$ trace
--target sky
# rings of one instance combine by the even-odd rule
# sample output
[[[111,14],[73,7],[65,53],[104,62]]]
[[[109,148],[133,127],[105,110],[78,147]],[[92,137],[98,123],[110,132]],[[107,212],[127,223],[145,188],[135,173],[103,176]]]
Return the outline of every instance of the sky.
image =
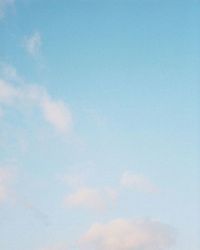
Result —
[[[0,250],[189,250],[200,250],[200,183],[199,159],[200,139],[199,127],[200,37],[200,4],[198,0],[26,0],[0,0]]]

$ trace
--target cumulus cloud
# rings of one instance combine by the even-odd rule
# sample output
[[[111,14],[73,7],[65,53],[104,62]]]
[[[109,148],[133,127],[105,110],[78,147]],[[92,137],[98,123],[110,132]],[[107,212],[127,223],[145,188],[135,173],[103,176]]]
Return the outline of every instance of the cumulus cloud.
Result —
[[[99,189],[86,187],[82,187],[70,194],[66,197],[64,201],[66,206],[71,207],[82,207],[92,209],[98,211],[103,211],[112,205],[114,201],[115,201],[117,197],[117,193],[114,190],[107,188],[101,190]]]
[[[38,55],[40,52],[42,42],[40,33],[37,31],[35,32],[29,36],[25,37],[24,40],[24,46],[26,50],[30,55],[34,57]]]
[[[8,7],[13,4],[14,4],[15,0],[0,0],[0,19],[4,17],[5,16],[5,12],[7,8]]]
[[[79,244],[81,249],[94,250],[163,250],[170,249],[170,247],[174,245],[175,240],[175,236],[174,231],[171,227],[158,221],[145,219],[141,220],[133,220],[117,219],[105,224],[96,224],[92,225],[90,229],[86,232],[80,240]]]
[[[122,176],[120,182],[123,187],[128,188],[136,189],[136,190],[149,193],[154,193],[158,192],[158,188],[146,177],[140,174],[136,174],[126,171]]]
[[[9,195],[9,189],[10,183],[13,177],[13,174],[11,170],[6,168],[0,167],[0,204],[6,200]]]
[[[36,85],[28,85],[19,77],[14,69],[6,67],[6,72],[4,68],[4,74],[5,78],[3,79],[0,78],[0,104],[12,106],[16,106],[20,103],[27,104],[32,104],[33,107],[37,107],[41,112],[45,120],[55,128],[59,131],[65,133],[70,131],[72,124],[72,116],[68,106],[63,102],[59,100],[54,100],[48,93],[45,89],[40,87]]]

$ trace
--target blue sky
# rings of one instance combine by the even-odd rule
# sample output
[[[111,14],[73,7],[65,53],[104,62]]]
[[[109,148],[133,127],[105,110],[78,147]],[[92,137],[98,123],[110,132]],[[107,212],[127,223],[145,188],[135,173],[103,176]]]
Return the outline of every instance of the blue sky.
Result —
[[[5,250],[186,250],[199,250],[200,246],[199,189],[199,77],[200,55],[199,46],[200,2],[196,0],[126,0],[75,0],[71,1],[7,0],[0,0],[0,172],[0,249]]]

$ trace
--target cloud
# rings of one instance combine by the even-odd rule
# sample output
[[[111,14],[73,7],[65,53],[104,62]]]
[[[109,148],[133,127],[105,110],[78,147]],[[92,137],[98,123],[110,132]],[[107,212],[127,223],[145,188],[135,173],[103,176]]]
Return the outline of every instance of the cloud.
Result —
[[[54,101],[48,96],[46,96],[41,102],[41,106],[45,119],[60,131],[63,132],[70,130],[72,119],[71,114],[65,103],[61,101]]]
[[[19,93],[17,89],[11,85],[9,84],[5,81],[1,79],[0,80],[0,101],[4,103],[10,103],[17,97],[19,97]]]
[[[102,190],[94,188],[82,187],[70,194],[65,198],[64,202],[67,207],[80,207],[87,208],[98,211],[104,211],[113,204],[117,197],[117,193],[114,190],[107,188],[102,189]]]
[[[24,40],[24,46],[25,48],[28,53],[29,54],[34,57],[38,55],[40,52],[42,42],[40,33],[37,31],[35,32],[29,36],[25,37]]]
[[[84,182],[85,182],[85,178],[84,174],[78,173],[80,174],[65,174],[59,175],[59,180],[67,184],[69,187],[74,188],[81,188],[79,187],[83,186]]]
[[[122,176],[120,182],[123,187],[128,188],[136,189],[136,190],[149,193],[154,193],[158,192],[158,190],[156,186],[147,178],[144,176],[140,174],[136,174],[126,171]]]
[[[8,64],[0,63],[1,69],[1,74],[3,77],[5,79],[9,81],[12,81],[17,83],[18,82],[23,82],[23,80],[18,74],[15,68]]]
[[[5,16],[5,12],[6,10],[10,5],[14,4],[15,0],[0,0],[0,19],[1,19]]]
[[[36,107],[40,110],[43,115],[43,118],[57,130],[63,133],[68,133],[72,126],[72,117],[71,113],[67,104],[62,101],[58,100],[54,100],[48,93],[45,89],[36,85],[30,85],[26,84],[22,78],[17,75],[16,70],[11,67],[6,66],[6,71],[4,66],[3,74],[5,79],[0,79],[0,104],[7,106],[13,106],[15,107],[21,103],[22,104],[31,106]]]
[[[94,250],[163,250],[170,249],[171,246],[174,245],[175,239],[175,235],[174,231],[171,227],[160,222],[159,221],[143,219],[144,220],[133,220],[117,219],[105,224],[96,224],[92,225],[88,231],[82,237],[79,242],[81,249]]]
[[[64,202],[67,208],[68,207],[86,208],[88,209],[100,211],[104,211],[113,206],[117,200],[120,194],[121,189],[120,187],[110,188],[102,187],[104,188],[98,188],[88,187],[82,175],[72,175],[66,174],[68,175],[63,175],[59,178],[66,183],[71,187],[73,191],[64,198]],[[121,187],[126,188],[135,189],[144,192],[150,193],[154,193],[158,192],[157,187],[147,178],[142,175],[132,173],[127,171],[121,176],[120,183]]]
[[[11,170],[3,167],[0,167],[0,204],[4,202],[8,197],[9,195],[9,188],[11,181],[13,177],[13,174]]]

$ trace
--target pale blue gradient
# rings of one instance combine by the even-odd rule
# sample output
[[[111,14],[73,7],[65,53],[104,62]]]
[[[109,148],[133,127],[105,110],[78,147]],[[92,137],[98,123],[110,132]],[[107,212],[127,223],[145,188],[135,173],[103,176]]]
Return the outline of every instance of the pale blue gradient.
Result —
[[[15,187],[20,200],[13,204],[7,203],[0,206],[0,250],[35,250],[43,246],[65,241],[70,243],[77,239],[96,221],[108,221],[115,218],[153,217],[174,227],[177,232],[177,243],[173,250],[200,250],[199,232],[200,226],[199,210],[200,198],[199,176],[199,107],[200,25],[200,2],[196,0],[156,0],[104,1],[100,0],[76,1],[44,1],[18,0],[12,8],[7,10],[5,17],[0,22],[0,60],[15,67],[28,82],[44,86],[53,97],[68,103],[74,118],[74,131],[65,139],[42,121],[36,110],[27,115],[9,109],[0,120],[0,164],[16,165],[18,176]],[[120,176],[127,170],[146,175],[160,189],[160,193],[152,195],[123,189],[116,207],[102,214],[63,208],[62,199],[69,191],[68,186],[58,180],[58,176],[67,173],[85,173],[88,177],[88,185],[100,187],[109,186],[118,188]],[[23,38],[35,31],[40,32],[42,40],[41,53],[34,59],[27,54],[23,46]],[[19,145],[19,138],[23,138],[28,145],[25,151]],[[31,203],[34,209],[27,208],[27,203]]]

